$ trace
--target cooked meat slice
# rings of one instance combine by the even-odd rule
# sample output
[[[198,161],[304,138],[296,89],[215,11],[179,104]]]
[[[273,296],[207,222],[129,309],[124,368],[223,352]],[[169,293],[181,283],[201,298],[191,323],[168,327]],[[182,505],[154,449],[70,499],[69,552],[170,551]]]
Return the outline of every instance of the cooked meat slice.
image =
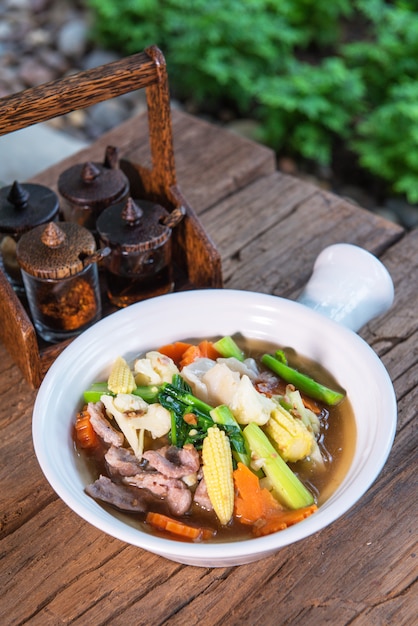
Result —
[[[210,511],[214,510],[208,494],[206,484],[204,478],[202,478],[199,483],[195,491],[193,499],[195,503],[206,510]]]
[[[122,476],[131,476],[139,473],[144,470],[143,463],[142,464],[131,450],[121,447],[116,447],[112,445],[106,453],[105,458],[110,474],[113,476],[117,475]]]
[[[155,500],[149,492],[125,485],[117,484],[111,481],[108,477],[101,475],[93,484],[89,485],[85,488],[86,493],[93,498],[110,504],[123,511],[128,511],[145,512],[149,507],[149,503]]]
[[[105,416],[104,407],[102,402],[93,403],[89,402],[87,406],[87,410],[90,416],[90,422],[95,432],[104,442],[118,447],[123,445],[124,440],[124,435],[113,427]]]
[[[171,513],[175,515],[183,515],[189,510],[192,500],[192,496],[190,491],[184,483],[184,482],[178,479],[165,476],[158,472],[143,472],[137,475],[123,478],[125,484],[149,490],[154,495],[163,498],[166,502]]]
[[[149,463],[154,468],[165,476],[172,478],[181,478],[197,472],[200,467],[200,459],[198,451],[191,445],[187,445],[183,448],[178,448],[175,446],[164,447],[159,450],[148,450],[142,455]]]

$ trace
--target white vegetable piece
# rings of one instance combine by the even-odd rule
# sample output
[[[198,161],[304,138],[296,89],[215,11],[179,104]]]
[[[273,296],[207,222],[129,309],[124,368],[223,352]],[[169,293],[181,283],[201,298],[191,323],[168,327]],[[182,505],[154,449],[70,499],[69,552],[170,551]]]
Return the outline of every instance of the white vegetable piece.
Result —
[[[132,418],[128,417],[128,415],[121,411],[116,407],[115,400],[112,396],[104,395],[100,398],[107,411],[116,421],[138,459],[142,459],[143,448],[142,441],[143,437],[136,427],[132,423]]]
[[[114,399],[114,405],[118,411],[125,412],[125,413],[135,411],[142,411],[146,412],[149,405],[140,397],[133,394],[128,394],[118,393]]]
[[[255,359],[251,358],[247,358],[243,361],[240,361],[234,357],[223,358],[221,357],[217,359],[217,363],[223,363],[227,365],[232,371],[238,372],[241,376],[245,374],[252,380],[256,379],[259,374],[259,371]]]
[[[209,402],[208,390],[206,384],[203,380],[203,376],[216,365],[216,361],[205,357],[197,359],[190,364],[184,367],[181,372],[181,375],[187,383],[191,386],[193,394],[205,402]]]
[[[275,407],[274,401],[259,393],[254,387],[248,376],[244,375],[241,379],[229,407],[235,418],[239,424],[247,424],[254,422],[259,425],[263,425],[269,420],[271,412]]]
[[[144,431],[148,430],[153,438],[158,438],[168,433],[171,427],[171,419],[170,412],[158,404],[153,404],[149,405],[140,397],[130,394],[119,394],[115,397],[103,395],[101,399],[107,411],[116,421],[138,459],[142,459],[144,440]]]
[[[215,407],[221,404],[230,405],[238,387],[240,380],[240,373],[232,371],[225,363],[217,363],[214,367],[210,369],[203,375],[202,380],[205,384],[207,389],[208,403]]]
[[[286,388],[286,392],[285,396],[292,405],[293,407],[292,413],[296,414],[304,423],[307,428],[317,435],[320,429],[320,424],[318,416],[311,410],[307,407],[304,406],[302,398],[299,391],[294,389],[290,384]]]
[[[136,385],[158,385],[164,382],[171,383],[174,374],[178,374],[179,370],[172,359],[156,351],[152,351],[147,353],[145,358],[137,359],[134,364],[135,378]]]
[[[131,418],[131,422],[139,429],[144,429],[150,432],[151,436],[155,439],[163,436],[168,433],[171,427],[171,419],[170,412],[158,403],[155,403],[148,406],[148,410],[145,415]]]

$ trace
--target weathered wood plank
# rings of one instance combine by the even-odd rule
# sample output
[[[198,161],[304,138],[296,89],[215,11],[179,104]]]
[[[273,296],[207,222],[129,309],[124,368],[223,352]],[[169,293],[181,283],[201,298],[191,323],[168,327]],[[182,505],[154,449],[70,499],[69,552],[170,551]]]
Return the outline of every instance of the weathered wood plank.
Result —
[[[221,255],[225,287],[257,291],[294,298],[309,278],[315,258],[324,247],[339,242],[355,243],[378,255],[404,234],[403,229],[338,197],[318,189],[314,186],[276,172],[269,176],[263,177],[201,215],[202,224],[213,239]]]

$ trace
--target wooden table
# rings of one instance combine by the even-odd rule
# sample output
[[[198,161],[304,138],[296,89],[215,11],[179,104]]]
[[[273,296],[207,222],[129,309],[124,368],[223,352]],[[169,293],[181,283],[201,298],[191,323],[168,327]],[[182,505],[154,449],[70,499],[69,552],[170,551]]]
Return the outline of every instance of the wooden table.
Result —
[[[390,457],[377,481],[354,508],[325,530],[258,563],[231,568],[209,569],[180,565],[125,544],[102,533],[80,519],[54,494],[37,464],[31,441],[31,414],[36,392],[29,388],[4,346],[0,345],[1,572],[0,623],[7,625],[109,624],[114,625],[194,624],[369,625],[416,623],[418,605],[413,591],[418,569],[416,538],[418,512],[416,484],[416,424],[418,400],[418,231],[404,232],[401,228],[319,188],[277,172],[272,151],[179,112],[173,112],[173,127],[178,183],[221,253],[225,287],[258,291],[296,298],[310,274],[315,257],[325,246],[337,242],[356,243],[380,257],[393,277],[397,297],[390,311],[363,328],[360,333],[381,357],[394,383],[399,409],[397,434]],[[108,142],[119,146],[123,156],[142,162],[147,158],[146,118],[139,117],[108,133],[91,148],[38,176],[36,180],[55,187],[58,172],[86,157],[100,159]]]

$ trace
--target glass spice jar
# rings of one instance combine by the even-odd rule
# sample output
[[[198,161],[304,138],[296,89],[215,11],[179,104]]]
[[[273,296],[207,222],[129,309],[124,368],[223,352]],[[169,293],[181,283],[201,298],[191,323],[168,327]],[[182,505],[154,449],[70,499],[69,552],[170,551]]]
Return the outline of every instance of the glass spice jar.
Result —
[[[61,207],[62,216],[65,221],[74,222],[94,232],[96,228],[96,221],[101,212],[107,207],[127,198],[129,193],[129,180],[118,166],[118,149],[112,146],[107,146],[103,164],[88,161],[82,164],[76,164],[61,173],[58,179],[58,192],[62,198]]]
[[[97,262],[107,251],[96,251],[95,237],[86,229],[76,224],[63,222],[39,226],[22,236],[17,245],[17,258],[20,265],[29,306],[35,328],[41,337],[46,341],[54,343],[76,335],[98,320],[101,314],[101,303],[98,274]]]
[[[36,184],[20,184],[17,180],[11,185],[0,188],[0,241],[1,263],[6,276],[18,295],[23,295],[24,291],[22,276],[16,256],[16,248],[19,238],[25,233],[37,226],[57,219],[59,210],[59,200],[57,195],[50,189],[44,186]]]
[[[172,255],[171,236],[172,230],[183,218],[185,211],[181,206],[170,213],[160,205],[147,201],[128,198],[126,202],[117,204],[104,210],[97,221],[97,230],[101,243],[110,249],[110,253],[104,260],[104,264],[108,299],[118,307],[125,307],[135,302],[173,291],[174,285],[172,267]]]

